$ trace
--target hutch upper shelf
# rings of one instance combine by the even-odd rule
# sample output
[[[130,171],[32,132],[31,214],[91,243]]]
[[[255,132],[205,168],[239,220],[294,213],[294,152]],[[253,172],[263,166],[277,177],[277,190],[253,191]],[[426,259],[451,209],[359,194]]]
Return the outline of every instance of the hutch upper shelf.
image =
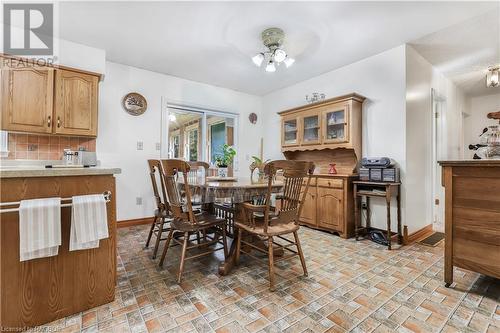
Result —
[[[361,114],[362,104],[365,99],[363,96],[353,93],[350,94],[303,106],[280,112],[282,128],[282,151],[309,150],[315,150],[329,148],[347,148],[357,150],[361,148]]]

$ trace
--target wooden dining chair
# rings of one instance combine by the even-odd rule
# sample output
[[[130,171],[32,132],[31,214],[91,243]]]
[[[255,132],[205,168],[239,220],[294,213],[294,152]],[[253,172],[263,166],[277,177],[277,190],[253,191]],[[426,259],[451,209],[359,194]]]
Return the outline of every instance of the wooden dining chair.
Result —
[[[146,243],[145,247],[148,248],[153,234],[156,236],[155,245],[153,252],[153,259],[157,258],[156,257],[160,242],[167,239],[162,237],[162,234],[167,232],[171,229],[167,226],[171,219],[165,190],[165,186],[161,163],[160,160],[149,159],[148,163],[151,181],[156,204],[156,208],[154,212],[154,216]]]
[[[162,267],[171,241],[175,242],[182,246],[179,271],[178,274],[178,283],[180,283],[186,260],[198,258],[223,249],[225,259],[227,256],[227,247],[225,227],[225,220],[217,217],[205,211],[195,213],[193,209],[191,192],[188,180],[188,176],[190,169],[190,164],[182,160],[171,159],[169,160],[161,160],[164,174],[165,185],[169,206],[173,216],[173,219],[170,224],[171,228],[159,264]],[[188,246],[190,235],[194,234],[198,235],[201,233],[208,235],[213,234],[213,237],[207,236],[206,241],[194,243]],[[204,249],[204,252],[196,254],[186,258],[187,251],[196,248]],[[175,237],[175,233],[182,233],[182,241]],[[208,246],[213,245],[215,243],[216,248],[206,251]],[[181,174],[180,179],[176,179],[178,174]],[[219,243],[223,247],[217,247]],[[184,192],[184,196],[180,195]]]
[[[236,220],[235,225],[238,229],[236,252],[236,264],[238,264],[241,251],[257,259],[248,252],[244,252],[241,243],[245,244],[246,248],[258,250],[268,254],[270,290],[274,292],[275,286],[274,265],[275,261],[273,244],[292,253],[282,257],[278,260],[288,259],[294,256],[299,256],[305,277],[307,273],[307,269],[298,234],[299,226],[299,218],[303,204],[314,168],[313,162],[282,160],[268,162],[265,168],[265,172],[268,177],[268,190],[263,204],[242,203],[243,220]],[[278,171],[282,171],[283,190],[279,198],[281,202],[279,210],[274,210],[271,204],[272,186],[274,177]],[[242,239],[243,231],[267,241],[267,251]],[[285,237],[288,233],[294,235],[293,241]],[[278,239],[285,241],[285,246],[274,241]],[[301,190],[304,180],[306,180],[305,189]],[[295,245],[297,251],[290,248]]]

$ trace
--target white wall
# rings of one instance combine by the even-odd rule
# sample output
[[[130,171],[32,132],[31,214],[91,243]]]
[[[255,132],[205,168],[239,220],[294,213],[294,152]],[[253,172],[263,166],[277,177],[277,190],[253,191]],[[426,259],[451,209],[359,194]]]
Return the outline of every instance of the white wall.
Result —
[[[488,113],[493,112],[500,111],[500,92],[492,95],[468,98],[467,103],[467,116],[464,121],[464,143],[466,147],[471,144],[475,144],[480,143],[479,133],[480,135],[482,132],[483,128],[494,125],[498,125],[498,121],[486,118]],[[466,148],[466,158],[472,158],[475,152],[470,151]]]
[[[355,92],[368,98],[363,104],[363,156],[387,156],[396,160],[401,166],[403,179],[406,164],[405,139],[405,46],[403,45],[357,62],[269,94],[263,97],[263,106],[264,158],[275,159],[283,158],[280,149],[280,119],[276,112],[305,104],[305,95],[315,92],[325,93],[327,98]],[[372,212],[372,220],[375,227],[385,228],[385,204],[380,201]],[[405,224],[405,202],[403,194],[402,208],[403,212],[402,217]],[[395,210],[392,229],[396,230]]]
[[[463,92],[454,84],[439,72],[411,46],[407,45],[406,54],[406,156],[407,161],[405,182],[408,190],[405,197],[408,203],[406,213],[409,232],[414,231],[434,222],[434,230],[442,231],[443,227],[444,209],[443,211],[444,196],[440,178],[440,171],[436,173],[435,187],[437,191],[436,197],[440,199],[441,205],[433,214],[432,169],[432,132],[431,89],[435,90],[436,95],[444,99],[443,104],[446,112],[440,116],[443,123],[443,145],[442,150],[438,155],[438,159],[459,159],[463,153],[461,141],[462,129],[461,121],[462,113],[465,109],[465,97]]]
[[[99,125],[97,143],[97,154],[103,165],[113,166],[122,168],[122,174],[117,176],[117,220],[123,220],[153,216],[154,202],[146,160],[150,158],[160,158],[160,153],[155,146],[160,141],[161,125],[161,97],[177,102],[239,113],[238,152],[245,152],[236,156],[242,173],[246,173],[246,165],[251,163],[246,160],[246,154],[258,154],[259,141],[262,136],[261,98],[227,89],[199,83],[111,62],[107,62],[105,80],[101,82],[99,104]],[[143,94],[148,102],[148,110],[141,116],[132,116],[126,113],[121,106],[122,96],[133,91]],[[248,115],[254,111],[259,117],[257,124],[253,125],[248,121]],[[144,142],[144,150],[140,151],[136,150],[137,141]],[[136,197],[143,197],[143,205],[136,205]]]

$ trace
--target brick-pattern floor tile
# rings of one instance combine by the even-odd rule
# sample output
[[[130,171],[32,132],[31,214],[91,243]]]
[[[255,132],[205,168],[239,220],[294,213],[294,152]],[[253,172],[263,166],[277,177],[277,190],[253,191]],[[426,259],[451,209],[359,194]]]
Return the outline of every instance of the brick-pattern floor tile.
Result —
[[[425,247],[416,244],[389,251],[385,247],[366,241],[345,240],[324,232],[303,228],[299,232],[309,271],[309,277],[303,277],[300,261],[292,259],[276,263],[277,291],[268,291],[269,282],[266,264],[242,255],[241,265],[228,276],[218,276],[218,266],[222,258],[220,254],[187,262],[181,285],[175,283],[179,260],[179,247],[171,248],[163,268],[158,268],[158,259],[152,260],[152,249],[143,249],[149,226],[118,229],[118,274],[115,300],[111,303],[44,325],[44,327],[63,332],[134,332],[197,332],[201,333],[224,332],[354,332],[358,333],[381,332],[478,332],[495,333],[500,331],[500,284],[498,280],[460,269],[455,269],[455,288],[445,288],[443,281],[443,247]]]

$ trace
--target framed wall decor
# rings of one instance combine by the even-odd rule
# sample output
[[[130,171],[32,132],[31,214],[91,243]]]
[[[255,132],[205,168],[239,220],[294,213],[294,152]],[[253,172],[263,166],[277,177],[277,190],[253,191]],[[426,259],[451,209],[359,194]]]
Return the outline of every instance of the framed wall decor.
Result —
[[[134,116],[138,116],[143,114],[146,111],[147,107],[147,102],[145,98],[140,94],[135,92],[131,92],[124,96],[123,100],[122,101],[122,105],[126,112]]]

